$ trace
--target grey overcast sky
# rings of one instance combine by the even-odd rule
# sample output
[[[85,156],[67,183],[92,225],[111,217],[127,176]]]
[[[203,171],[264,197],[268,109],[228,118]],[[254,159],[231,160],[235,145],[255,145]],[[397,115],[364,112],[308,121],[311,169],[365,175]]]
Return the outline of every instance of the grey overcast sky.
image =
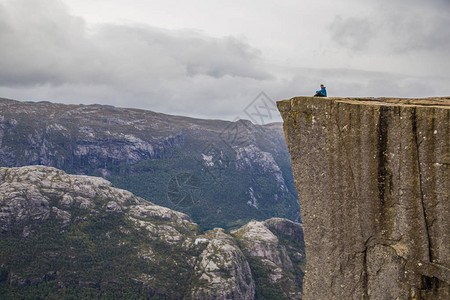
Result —
[[[194,0],[188,1],[160,0],[0,0],[0,97],[36,101],[44,100],[63,103],[108,104],[117,106],[142,108],[160,112],[206,118],[234,119],[238,117],[245,118],[244,110],[261,91],[275,101],[301,95],[312,95],[324,82],[330,96],[376,96],[421,97],[450,95],[450,0],[296,0]]]

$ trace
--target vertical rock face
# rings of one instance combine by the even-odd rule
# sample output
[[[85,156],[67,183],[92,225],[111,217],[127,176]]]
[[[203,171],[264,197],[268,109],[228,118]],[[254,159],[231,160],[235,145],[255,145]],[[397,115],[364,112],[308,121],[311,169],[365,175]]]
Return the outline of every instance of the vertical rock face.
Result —
[[[284,121],[284,128],[291,159],[301,207],[307,259],[306,274],[304,280],[303,299],[450,299],[450,203],[449,199],[450,131],[450,98],[407,99],[339,98],[323,98],[300,97],[277,102]]]

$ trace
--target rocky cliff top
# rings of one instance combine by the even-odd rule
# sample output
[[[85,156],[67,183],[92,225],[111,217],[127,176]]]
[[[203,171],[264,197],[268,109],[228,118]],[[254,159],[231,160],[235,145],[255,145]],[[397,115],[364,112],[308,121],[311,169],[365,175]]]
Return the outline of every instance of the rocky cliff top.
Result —
[[[297,97],[277,103],[284,121],[284,130],[292,162],[295,184],[299,193],[305,240],[306,253],[308,258],[304,283],[304,299],[450,299],[450,222],[450,98],[401,99],[393,98],[329,98]]]
[[[349,98],[333,97],[320,98],[314,97],[295,97],[291,99],[278,101],[278,105],[280,112],[283,112],[291,109],[295,109],[295,106],[298,101],[309,99],[313,99],[319,101],[323,100],[328,101],[333,101],[339,103],[357,104],[364,105],[370,105],[409,106],[431,106],[440,107],[446,109],[450,109],[450,97],[440,97],[418,98],[396,98],[378,97],[380,98],[372,97],[347,97]]]

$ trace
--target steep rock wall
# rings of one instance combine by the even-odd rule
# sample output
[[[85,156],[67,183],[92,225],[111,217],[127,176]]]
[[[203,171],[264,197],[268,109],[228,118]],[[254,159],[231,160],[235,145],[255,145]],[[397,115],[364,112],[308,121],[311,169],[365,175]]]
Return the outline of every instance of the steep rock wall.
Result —
[[[450,203],[449,199],[450,131],[450,98],[405,99],[343,98],[326,98],[299,97],[279,102],[278,107],[284,120],[284,129],[292,163],[296,187],[298,191],[304,229],[307,263],[304,281],[303,299],[450,299]]]

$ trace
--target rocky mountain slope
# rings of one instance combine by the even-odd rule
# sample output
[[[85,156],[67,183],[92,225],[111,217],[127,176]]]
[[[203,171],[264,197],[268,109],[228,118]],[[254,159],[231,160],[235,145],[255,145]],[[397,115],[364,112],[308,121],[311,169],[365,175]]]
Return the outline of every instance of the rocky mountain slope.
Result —
[[[46,102],[28,103],[0,98],[0,166],[9,167],[32,165],[42,165],[56,167],[69,173],[101,176],[113,182],[115,186],[126,189],[149,201],[187,213],[203,228],[209,229],[217,226],[225,228],[237,228],[252,219],[263,220],[272,217],[284,217],[293,220],[299,218],[299,208],[292,176],[290,161],[280,124],[256,125],[244,120],[233,122],[214,120],[205,120],[161,114],[143,110],[118,108],[98,105],[65,105]]]
[[[326,98],[299,97],[277,103],[284,120],[284,126],[302,211],[307,258],[307,271],[304,282],[303,299],[450,299],[450,98],[405,99],[341,98]]]
[[[116,188],[106,179],[81,175],[70,175],[53,167],[35,166],[0,169],[0,298],[48,298],[53,299],[70,298],[177,299],[301,299],[301,280],[304,264],[302,225],[288,220],[273,218],[264,222],[254,221],[232,232],[217,228],[205,232],[185,214],[151,203],[124,190]]]

